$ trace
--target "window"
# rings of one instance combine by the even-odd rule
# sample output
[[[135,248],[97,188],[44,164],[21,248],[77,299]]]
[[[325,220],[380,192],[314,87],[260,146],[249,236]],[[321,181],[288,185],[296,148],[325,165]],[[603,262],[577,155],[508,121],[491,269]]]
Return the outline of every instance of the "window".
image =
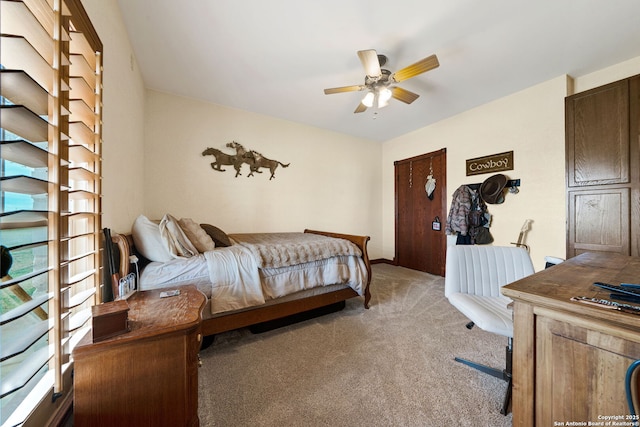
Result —
[[[79,0],[0,0],[0,156],[0,233],[2,281],[0,289],[0,423],[2,427],[21,425],[45,425],[55,413],[69,406],[72,398],[71,353],[77,342],[85,336],[90,326],[91,306],[100,301],[101,257],[101,63],[102,45]]]

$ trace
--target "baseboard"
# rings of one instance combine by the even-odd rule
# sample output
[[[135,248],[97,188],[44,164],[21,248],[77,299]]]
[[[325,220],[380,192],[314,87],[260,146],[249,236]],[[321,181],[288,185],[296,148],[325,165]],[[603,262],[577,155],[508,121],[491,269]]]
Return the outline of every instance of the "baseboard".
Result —
[[[387,259],[381,258],[377,259],[370,260],[370,264],[385,264],[396,265],[395,261]]]

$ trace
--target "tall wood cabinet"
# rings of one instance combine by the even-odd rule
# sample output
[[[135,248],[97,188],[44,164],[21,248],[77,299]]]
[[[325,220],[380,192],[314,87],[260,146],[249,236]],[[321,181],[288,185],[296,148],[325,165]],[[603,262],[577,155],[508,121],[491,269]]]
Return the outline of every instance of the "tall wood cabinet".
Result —
[[[629,78],[568,97],[565,101],[566,127],[567,228],[567,259],[586,251],[611,252],[640,256],[640,154],[639,150],[640,90],[640,75]]]
[[[90,333],[76,347],[73,354],[75,360],[74,381],[74,426],[104,426],[195,427],[199,425],[198,412],[198,354],[201,342],[201,312],[205,303],[205,296],[193,286],[181,288],[180,295],[160,299],[160,290],[138,292],[129,299],[129,332],[98,342],[91,342]]]

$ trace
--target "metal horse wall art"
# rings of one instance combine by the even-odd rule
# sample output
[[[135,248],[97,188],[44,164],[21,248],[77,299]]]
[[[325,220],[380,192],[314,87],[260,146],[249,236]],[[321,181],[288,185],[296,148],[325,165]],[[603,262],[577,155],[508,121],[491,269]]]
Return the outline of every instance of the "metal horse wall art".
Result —
[[[210,155],[214,156],[215,161],[210,164],[212,169],[223,172],[227,170],[222,168],[222,166],[227,165],[233,165],[236,172],[236,178],[240,173],[240,169],[243,162],[242,160],[238,160],[237,156],[227,154],[218,149],[209,147],[202,152],[202,156]]]
[[[213,148],[207,148],[202,152],[202,156],[211,155],[215,157],[215,161],[211,163],[212,169],[223,172],[226,171],[220,166],[228,165],[232,165],[236,171],[235,177],[241,176],[241,167],[243,163],[248,163],[250,172],[247,176],[253,176],[254,172],[261,173],[260,168],[269,168],[271,175],[269,180],[275,178],[275,171],[278,166],[282,166],[284,168],[288,167],[291,163],[285,164],[276,160],[272,160],[265,157],[260,153],[253,150],[248,150],[238,143],[234,141],[226,144],[227,147],[233,148],[237,151],[235,155],[225,153],[220,150]]]

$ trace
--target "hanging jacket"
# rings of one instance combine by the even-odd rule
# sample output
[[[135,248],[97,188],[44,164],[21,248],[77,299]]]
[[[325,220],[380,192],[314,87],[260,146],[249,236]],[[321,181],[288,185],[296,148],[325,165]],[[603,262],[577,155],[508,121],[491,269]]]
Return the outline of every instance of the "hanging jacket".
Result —
[[[462,185],[454,192],[445,230],[446,234],[452,235],[458,233],[466,237],[469,228],[468,221],[468,215],[471,208],[472,193],[476,193],[466,185]]]

